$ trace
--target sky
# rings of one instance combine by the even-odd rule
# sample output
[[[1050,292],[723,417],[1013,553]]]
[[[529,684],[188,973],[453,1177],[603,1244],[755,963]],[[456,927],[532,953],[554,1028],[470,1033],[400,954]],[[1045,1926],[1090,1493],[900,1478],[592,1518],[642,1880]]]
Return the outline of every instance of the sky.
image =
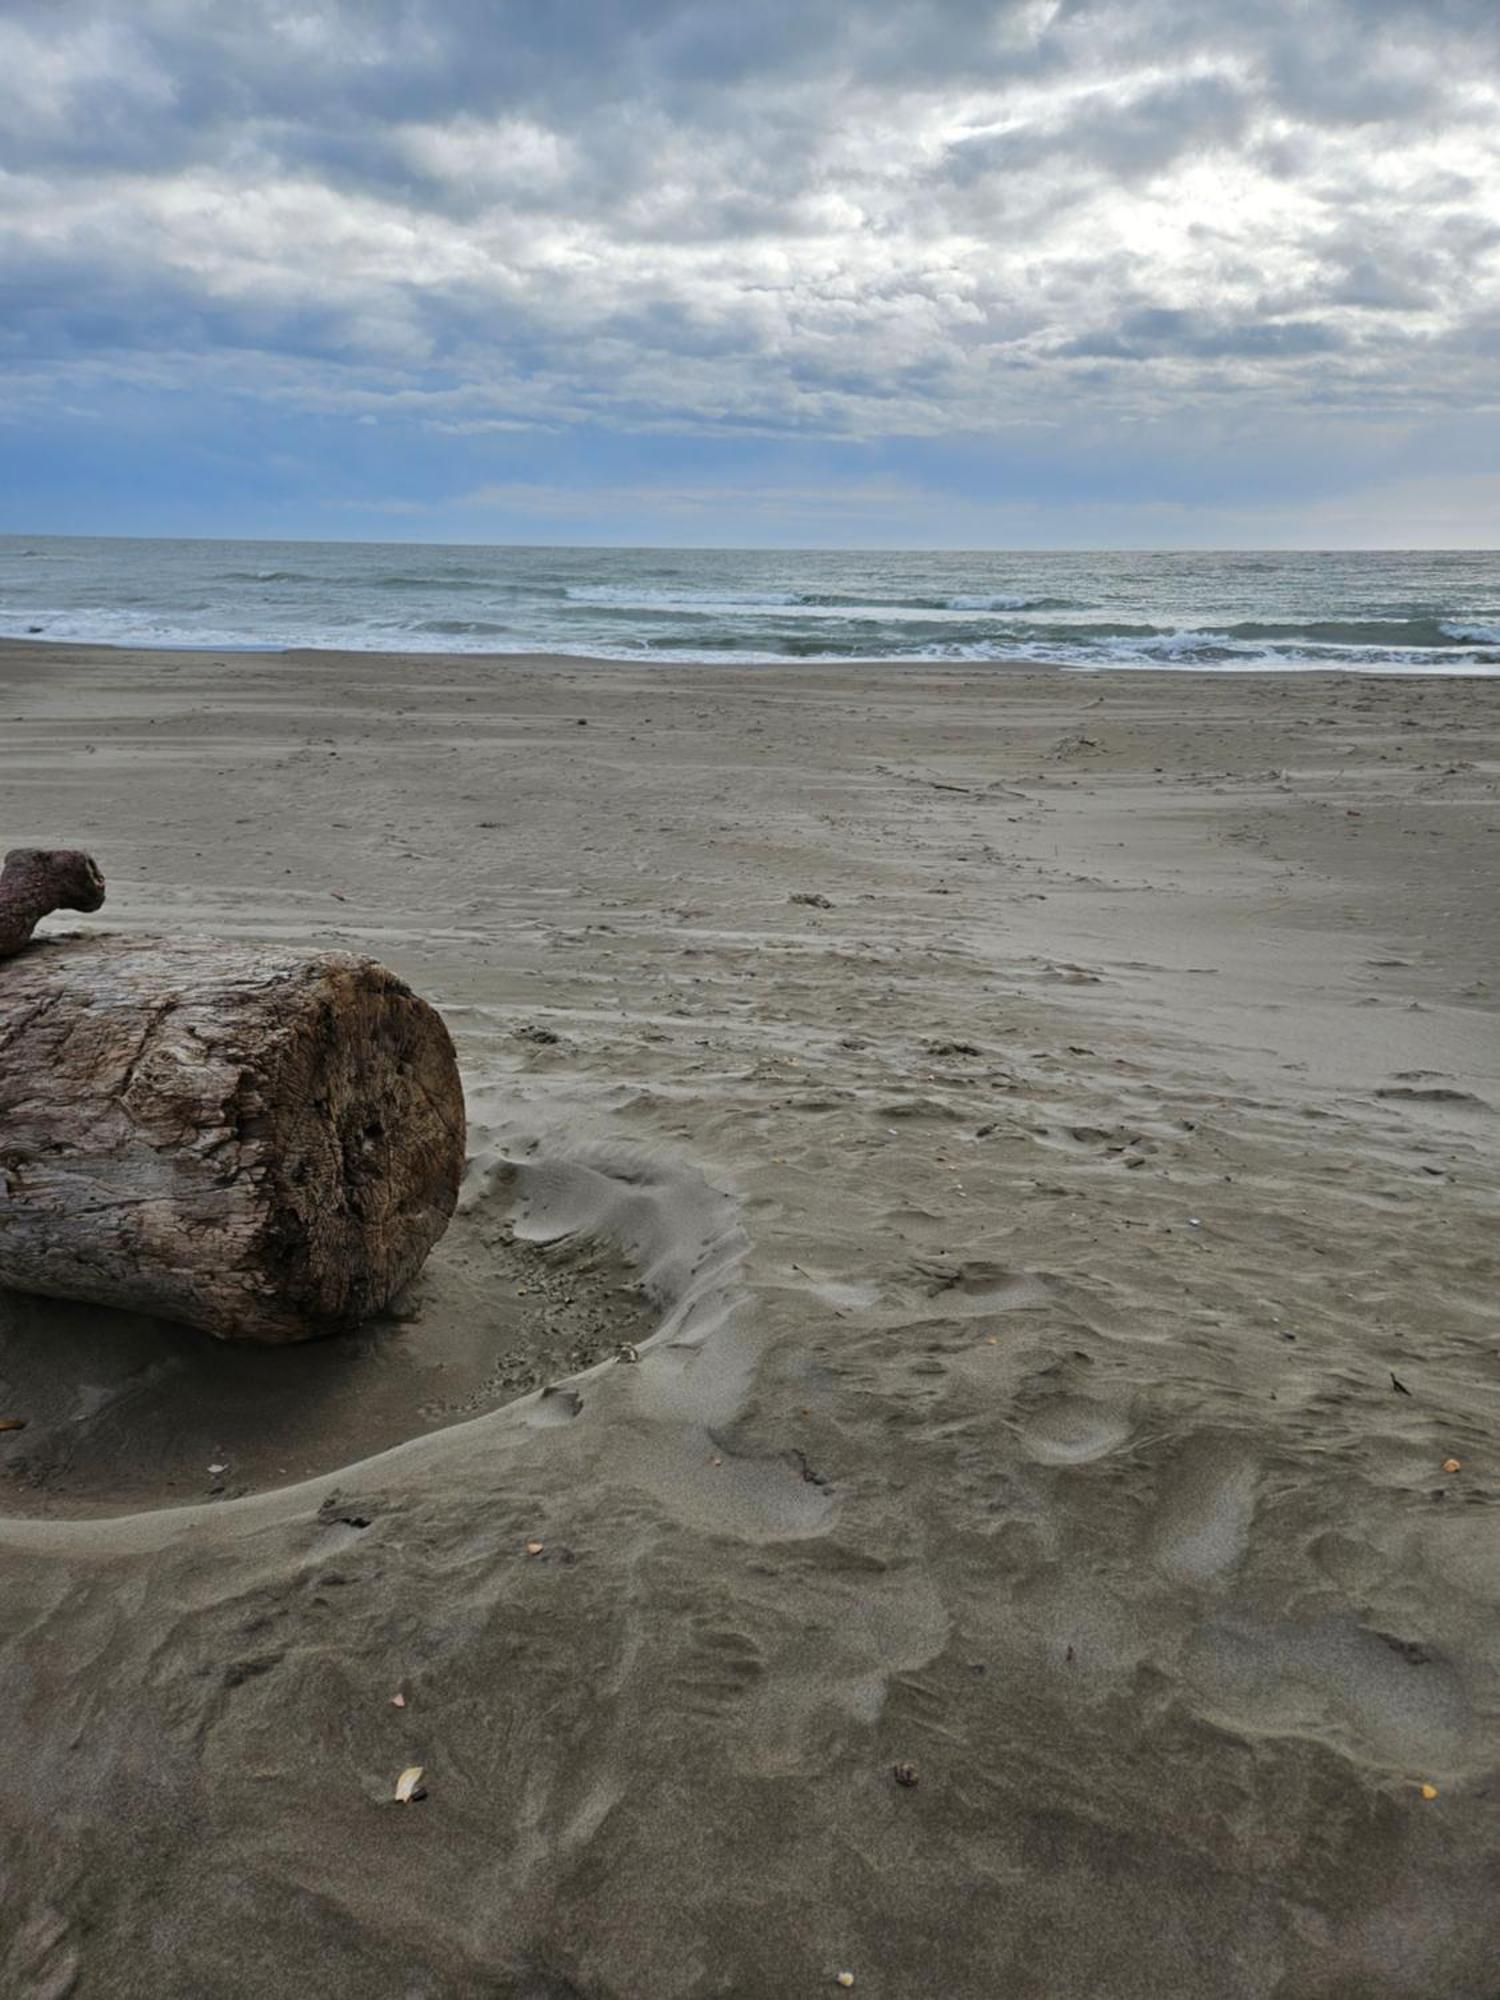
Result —
[[[1487,0],[523,0],[0,0],[0,531],[426,540],[929,547],[1500,546],[1500,4]]]

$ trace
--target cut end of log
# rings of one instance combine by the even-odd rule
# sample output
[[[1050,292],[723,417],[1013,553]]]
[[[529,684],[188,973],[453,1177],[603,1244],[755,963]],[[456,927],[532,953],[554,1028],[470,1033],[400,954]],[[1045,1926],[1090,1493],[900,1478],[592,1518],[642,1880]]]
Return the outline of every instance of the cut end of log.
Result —
[[[456,1058],[441,1017],[391,973],[369,960],[327,958],[311,962],[302,1002],[268,1068],[261,1090],[269,1122],[263,1154],[271,1184],[263,1252],[254,1262],[271,1277],[252,1338],[294,1339],[355,1325],[380,1309],[414,1276],[449,1224],[464,1165],[465,1115]]]

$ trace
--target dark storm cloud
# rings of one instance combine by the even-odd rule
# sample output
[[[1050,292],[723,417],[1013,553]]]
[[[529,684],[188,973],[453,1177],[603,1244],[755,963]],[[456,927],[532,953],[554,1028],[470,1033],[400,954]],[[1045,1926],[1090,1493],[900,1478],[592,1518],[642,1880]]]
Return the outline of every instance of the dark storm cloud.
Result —
[[[1231,357],[1290,358],[1329,353],[1345,344],[1334,330],[1312,321],[1291,322],[1262,319],[1232,323],[1216,322],[1190,312],[1163,308],[1148,308],[1123,315],[1114,329],[1070,341],[1065,351],[1071,354],[1145,360],[1167,354],[1214,359]]]
[[[364,410],[387,382],[392,409],[442,422],[560,422],[585,409],[627,424],[732,425],[845,435],[959,432],[1012,423],[1155,413],[1163,392],[1264,397],[1280,409],[1336,390],[1329,370],[1350,368],[1382,406],[1420,408],[1474,391],[1500,289],[1500,13],[1489,0],[1274,1],[1177,0],[570,0],[239,0],[12,0],[0,22],[0,343],[19,399],[61,393],[76,366],[286,393],[286,361],[310,400]]]

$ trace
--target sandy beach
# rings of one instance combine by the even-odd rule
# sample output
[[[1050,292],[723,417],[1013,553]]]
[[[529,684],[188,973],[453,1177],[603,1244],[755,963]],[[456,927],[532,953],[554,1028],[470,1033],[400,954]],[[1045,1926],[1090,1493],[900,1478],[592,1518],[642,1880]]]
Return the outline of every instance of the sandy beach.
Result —
[[[35,1299],[1,1299],[0,1474],[0,1995],[188,2000],[793,2000],[854,1984],[867,2000],[1494,2000],[1500,1963],[1500,1249],[1500,681],[915,666],[635,666],[574,659],[141,652],[11,643],[0,647],[0,844],[86,846],[109,878],[101,915],[44,927],[207,934],[377,955],[444,1011],[465,1070],[472,1153],[459,1215],[408,1297],[358,1336],[291,1351],[239,1351],[139,1318]],[[427,1796],[395,1804],[396,1775],[416,1764]]]

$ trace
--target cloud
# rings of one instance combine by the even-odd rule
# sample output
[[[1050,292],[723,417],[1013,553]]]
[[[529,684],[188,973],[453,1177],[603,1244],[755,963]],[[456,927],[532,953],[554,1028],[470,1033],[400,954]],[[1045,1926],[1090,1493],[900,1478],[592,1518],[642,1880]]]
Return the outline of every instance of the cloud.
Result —
[[[1298,359],[1340,349],[1345,343],[1335,330],[1315,320],[1279,320],[1261,317],[1235,322],[1218,321],[1176,308],[1145,308],[1125,314],[1115,326],[1100,334],[1080,337],[1066,345],[1068,355],[1113,357],[1143,362],[1165,355],[1205,358]]]
[[[15,399],[34,412],[152,380],[166,393],[251,399],[471,440],[600,425],[615,432],[863,441],[986,437],[1041,423],[1070,436],[1175,418],[1205,442],[1258,410],[1280,425],[1309,410],[1421,424],[1454,407],[1493,408],[1500,272],[1500,12],[1489,0],[1208,0],[1190,9],[1160,0],[576,0],[97,0],[12,0],[0,25],[0,350]]]

